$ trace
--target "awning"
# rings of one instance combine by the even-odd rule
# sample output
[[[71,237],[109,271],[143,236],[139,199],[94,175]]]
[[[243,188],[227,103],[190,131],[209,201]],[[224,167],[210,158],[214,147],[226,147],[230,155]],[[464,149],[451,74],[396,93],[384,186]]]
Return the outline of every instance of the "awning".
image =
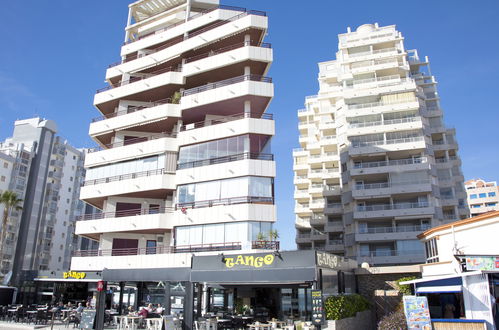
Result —
[[[314,281],[316,274],[316,267],[304,267],[302,268],[295,268],[281,269],[277,268],[271,269],[254,269],[209,271],[195,270],[191,271],[191,282],[207,282],[211,283],[248,285],[261,284],[296,284]]]
[[[104,269],[102,272],[102,277],[104,281],[119,282],[124,282],[128,281],[135,282],[145,282],[149,281],[153,282],[166,281],[189,281],[190,268],[157,268],[155,269]]]
[[[34,281],[38,281],[55,282],[77,282],[81,283],[92,282],[97,282],[101,279],[91,279],[87,278],[81,279],[75,279],[69,278],[65,279],[61,278],[48,278],[42,277],[44,278],[34,278]]]
[[[448,286],[427,286],[417,287],[416,289],[416,293],[451,293],[462,292],[462,285],[452,285]]]

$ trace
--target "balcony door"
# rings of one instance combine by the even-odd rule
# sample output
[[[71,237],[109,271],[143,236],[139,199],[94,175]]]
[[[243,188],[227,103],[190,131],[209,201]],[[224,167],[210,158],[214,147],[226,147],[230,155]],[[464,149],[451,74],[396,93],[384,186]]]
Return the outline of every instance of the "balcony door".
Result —
[[[138,239],[119,239],[115,238],[114,240],[113,238],[112,249],[112,256],[129,255],[137,255],[138,253]]]

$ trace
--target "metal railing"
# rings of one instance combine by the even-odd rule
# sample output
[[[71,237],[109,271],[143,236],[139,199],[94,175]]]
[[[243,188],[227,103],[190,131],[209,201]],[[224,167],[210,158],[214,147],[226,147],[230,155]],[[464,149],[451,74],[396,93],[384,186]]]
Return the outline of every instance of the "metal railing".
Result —
[[[106,150],[118,147],[126,146],[138,143],[159,139],[167,137],[173,138],[177,137],[175,133],[165,133],[167,132],[156,135],[147,137],[139,137],[132,139],[117,142],[105,145],[105,147],[97,147],[88,149],[88,153],[96,152],[99,151]]]
[[[173,207],[158,207],[160,208],[153,207],[155,208],[143,209],[133,209],[120,211],[104,212],[86,214],[75,217],[75,220],[79,221],[86,220],[96,220],[108,218],[116,218],[134,216],[169,213],[173,212]]]
[[[232,78],[227,79],[220,81],[197,87],[182,91],[182,95],[183,97],[214,89],[246,81],[254,81],[261,82],[272,83],[272,78],[259,75],[252,74],[248,75],[244,75]]]
[[[258,249],[275,250],[279,250],[280,246],[280,242],[278,241],[258,240],[254,241],[252,241],[252,249]]]
[[[387,166],[409,165],[416,164],[426,163],[428,158],[424,157],[419,157],[421,158],[412,158],[396,160],[382,161],[371,162],[359,163],[354,164],[354,169],[365,168],[371,168]]]
[[[428,225],[414,225],[413,226],[409,226],[387,227],[382,227],[364,228],[360,228],[358,233],[361,234],[368,234],[387,233],[391,233],[412,232],[421,232],[426,230],[430,228],[430,226]]]
[[[145,74],[142,76],[137,76],[131,77],[127,80],[121,81],[117,83],[101,88],[96,91],[96,93],[100,93],[106,91],[119,87],[125,86],[129,84],[133,83],[153,77],[158,75],[161,74],[169,72],[181,72],[181,68],[179,67],[168,67],[163,69],[152,72]]]
[[[391,210],[406,209],[419,208],[423,208],[430,207],[430,204],[427,202],[417,202],[413,203],[407,202],[409,203],[398,203],[390,204],[368,205],[358,205],[357,207],[357,211],[362,212],[376,211]]]
[[[421,119],[418,115],[413,117],[409,117],[405,118],[395,119],[380,121],[376,121],[364,122],[348,124],[350,128],[357,128],[368,127],[384,125],[388,125],[406,123],[412,122],[421,121]]]
[[[208,31],[239,19],[248,15],[266,16],[266,13],[262,11],[250,10],[243,8],[239,8],[239,11],[243,12],[228,19],[216,22],[205,27],[191,32],[189,32],[187,36],[178,36],[173,38],[169,41],[162,45],[154,49],[150,49],[148,53],[141,56],[137,55],[127,56],[124,60],[110,64],[107,68],[111,68],[119,65],[136,59],[140,57],[144,57],[150,55],[167,48],[179,43]]]
[[[179,209],[186,213],[188,208],[189,209],[208,207],[225,205],[246,204],[274,204],[274,197],[247,196],[243,196],[239,197],[226,198],[210,200],[180,203],[176,204],[176,209]]]
[[[98,117],[92,119],[92,123],[108,119],[125,115],[129,114],[146,109],[154,107],[159,105],[166,104],[170,104],[172,103],[171,98],[167,98],[152,102],[151,101],[148,105],[138,106],[128,107],[127,109],[115,112]]]
[[[416,137],[411,137],[395,139],[391,139],[374,141],[352,141],[352,147],[355,148],[368,146],[389,145],[389,144],[406,143],[415,142],[424,140],[424,136],[414,136]]]
[[[374,35],[366,37],[359,38],[355,38],[347,39],[349,38],[344,38],[340,43],[342,46],[347,44],[349,43],[353,43],[361,41],[367,41],[371,40],[376,39],[387,37],[395,37],[399,36],[397,34],[393,32],[388,32],[390,33],[386,33]]]
[[[388,102],[380,102],[382,101],[366,103],[358,104],[347,104],[348,110],[360,109],[371,108],[381,106],[391,105],[398,104],[406,103],[417,102],[417,98],[415,98],[411,100],[404,100]]]
[[[90,180],[84,181],[83,186],[87,186],[100,184],[127,180],[139,178],[152,176],[164,174],[169,172],[164,169],[158,169],[139,172],[119,175],[109,177]]]
[[[255,114],[257,113],[246,113],[242,113],[215,119],[207,120],[193,123],[184,125],[180,127],[180,131],[185,131],[214,125],[221,124],[233,121],[247,118],[273,120],[273,115],[269,113]]]
[[[340,239],[332,239],[334,240],[329,240],[328,243],[328,245],[343,245],[344,241]]]
[[[361,184],[355,185],[355,189],[357,190],[374,189],[379,189],[392,187],[399,186],[411,185],[422,184],[426,184],[430,183],[430,180],[416,180],[418,181],[397,182],[387,182],[375,183]]]
[[[395,256],[400,256],[411,255],[420,256],[418,255],[424,256],[424,252],[422,248],[421,250],[385,250],[365,251],[361,251],[360,254],[361,257],[376,257]]]
[[[251,46],[265,48],[271,48],[271,44],[269,43],[262,43],[254,41],[250,40],[252,41],[246,41],[238,43],[225,47],[205,53],[193,56],[185,59],[185,64],[189,63],[216,55],[236,49],[244,47]]]
[[[257,153],[246,152],[242,153],[226,156],[195,161],[183,163],[179,163],[177,166],[178,170],[198,167],[211,165],[224,163],[242,160],[248,159],[257,160],[266,160],[273,161],[274,159],[273,154]]]
[[[340,203],[327,203],[326,207],[329,208],[342,208],[342,204]]]

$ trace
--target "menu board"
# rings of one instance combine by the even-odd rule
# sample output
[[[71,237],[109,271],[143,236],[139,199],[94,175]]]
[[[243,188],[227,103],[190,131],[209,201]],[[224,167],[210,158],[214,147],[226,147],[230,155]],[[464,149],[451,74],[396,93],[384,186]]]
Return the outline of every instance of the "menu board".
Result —
[[[404,296],[403,299],[405,317],[407,322],[408,330],[432,330],[431,320],[429,310],[428,304],[427,297],[423,296]]]
[[[495,271],[499,270],[499,257],[485,256],[468,256],[465,258],[466,268],[467,271],[478,270]]]
[[[323,323],[325,314],[324,316],[323,300],[322,291],[320,290],[311,290],[312,308],[312,323],[315,325],[319,325]]]
[[[83,310],[80,323],[79,326],[80,329],[93,329],[94,327],[95,318],[96,314],[96,310],[85,309],[87,310]]]

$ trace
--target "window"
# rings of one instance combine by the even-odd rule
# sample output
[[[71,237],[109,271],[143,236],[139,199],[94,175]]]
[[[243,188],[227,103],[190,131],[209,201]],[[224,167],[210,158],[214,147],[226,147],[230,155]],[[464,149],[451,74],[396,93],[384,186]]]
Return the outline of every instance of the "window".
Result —
[[[425,245],[425,250],[427,258],[427,263],[431,263],[438,262],[439,260],[438,253],[436,237],[424,243],[426,244]]]
[[[479,208],[482,206],[479,204],[475,204],[470,206],[473,208]]]
[[[70,186],[68,189],[68,192],[71,192],[72,190]]]
[[[8,168],[8,163],[6,162],[4,162],[4,168]]]
[[[73,177],[70,177],[70,181],[72,182],[73,181]]]
[[[479,198],[485,198],[486,197],[486,193],[480,193],[479,196]]]
[[[470,197],[470,199],[476,199],[477,198],[477,194],[471,194]]]
[[[496,196],[496,192],[489,192],[488,195],[488,197],[495,197]]]
[[[0,179],[1,182],[5,182],[6,178],[5,176],[1,176]]]
[[[485,206],[489,207],[493,207],[497,205],[497,203],[493,202],[495,203],[486,203]]]

